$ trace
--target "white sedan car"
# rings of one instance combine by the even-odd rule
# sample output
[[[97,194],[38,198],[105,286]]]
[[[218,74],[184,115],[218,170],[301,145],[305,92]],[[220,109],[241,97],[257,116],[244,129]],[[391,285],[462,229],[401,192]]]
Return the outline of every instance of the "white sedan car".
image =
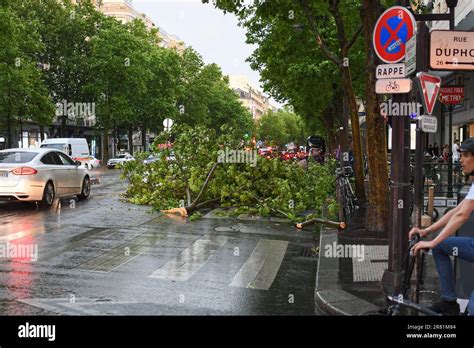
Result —
[[[46,148],[24,149],[19,148],[15,149],[0,150],[0,200],[7,201],[33,201],[40,202],[43,207],[51,207],[55,198],[77,195],[79,199],[86,199],[90,196],[91,183],[89,175],[86,169],[80,167],[80,163],[73,160],[61,151]]]
[[[112,169],[115,168],[116,165],[125,163],[126,162],[134,160],[134,157],[128,153],[124,153],[126,154],[120,154],[111,159],[107,162],[107,165],[108,169]]]
[[[87,169],[92,169],[100,167],[101,163],[102,162],[93,156],[90,156],[85,159],[80,161],[82,162]]]

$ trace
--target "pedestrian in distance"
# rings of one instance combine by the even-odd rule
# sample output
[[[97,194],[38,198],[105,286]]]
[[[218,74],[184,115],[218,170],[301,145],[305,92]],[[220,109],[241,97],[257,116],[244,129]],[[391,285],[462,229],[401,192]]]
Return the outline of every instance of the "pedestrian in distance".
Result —
[[[429,144],[425,151],[425,156],[429,156],[432,157],[433,155],[432,149],[432,145],[430,144]]]
[[[415,245],[413,251],[416,255],[421,249],[431,249],[440,281],[441,291],[441,301],[434,304],[431,309],[439,313],[446,315],[460,315],[460,309],[455,288],[455,277],[451,257],[456,256],[463,260],[474,263],[474,238],[470,237],[452,237],[455,233],[469,218],[474,209],[474,183],[471,183],[471,187],[465,199],[456,207],[448,212],[438,221],[432,225],[424,229],[414,227],[410,230],[409,235],[410,240],[416,233],[423,237],[441,229],[441,231],[433,240],[420,242]],[[464,141],[460,147],[460,165],[464,174],[472,178],[474,175],[474,138],[469,138]]]
[[[433,146],[433,156],[439,157],[439,147],[436,142],[435,142]]]
[[[449,145],[447,144],[445,144],[443,148],[442,155],[444,162],[448,162],[449,154]]]

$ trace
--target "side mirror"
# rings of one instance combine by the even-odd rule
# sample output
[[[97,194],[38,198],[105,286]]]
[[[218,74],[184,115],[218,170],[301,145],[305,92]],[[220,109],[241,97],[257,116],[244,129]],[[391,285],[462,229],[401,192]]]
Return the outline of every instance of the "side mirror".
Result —
[[[82,163],[80,161],[76,160],[75,163],[76,167],[82,166],[81,165]]]

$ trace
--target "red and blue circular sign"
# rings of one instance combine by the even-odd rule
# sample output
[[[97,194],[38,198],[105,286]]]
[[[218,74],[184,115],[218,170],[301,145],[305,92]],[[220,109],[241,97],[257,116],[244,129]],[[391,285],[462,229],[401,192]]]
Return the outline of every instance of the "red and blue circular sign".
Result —
[[[405,55],[405,46],[407,41],[415,34],[416,22],[412,13],[406,8],[399,6],[395,6],[386,10],[379,18],[375,26],[373,36],[373,42],[375,51],[378,57],[385,63],[396,63],[404,59]]]

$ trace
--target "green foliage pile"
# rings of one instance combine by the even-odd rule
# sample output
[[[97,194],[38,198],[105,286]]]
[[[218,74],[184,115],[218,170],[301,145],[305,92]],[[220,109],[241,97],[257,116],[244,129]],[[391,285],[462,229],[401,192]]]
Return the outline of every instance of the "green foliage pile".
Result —
[[[323,166],[310,161],[307,171],[294,162],[263,158],[257,155],[256,150],[252,149],[256,162],[244,163],[219,163],[200,202],[217,198],[222,207],[236,207],[235,214],[245,213],[265,216],[286,215],[293,220],[301,220],[301,213],[312,210],[319,215],[323,206],[328,205],[333,215],[337,210],[335,199],[335,179],[334,175],[335,161],[330,161]],[[199,126],[192,128],[183,125],[174,129],[174,137],[173,150],[167,149],[158,151],[154,154],[160,158],[156,161],[148,164],[142,163],[147,154],[136,155],[136,161],[126,162],[122,168],[122,176],[128,179],[129,184],[126,196],[131,203],[150,205],[157,209],[168,209],[188,205],[186,190],[189,190],[192,199],[197,197],[210,170],[219,157],[219,151],[232,150],[244,150],[245,144],[233,135],[234,130],[223,127],[219,132]],[[155,140],[154,148],[168,140],[171,134],[163,133]],[[172,154],[175,159],[167,160]]]

